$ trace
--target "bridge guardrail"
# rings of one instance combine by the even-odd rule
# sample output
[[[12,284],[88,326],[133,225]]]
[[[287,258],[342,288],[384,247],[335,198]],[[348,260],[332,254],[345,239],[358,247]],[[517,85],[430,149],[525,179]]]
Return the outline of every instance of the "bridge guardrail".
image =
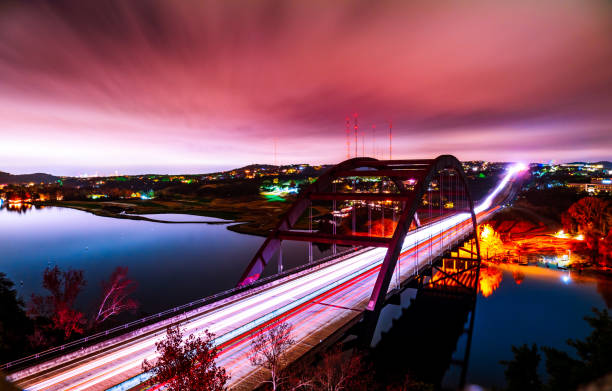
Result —
[[[218,336],[214,340],[214,344],[218,345],[237,336],[244,332],[255,328],[279,316],[284,314],[289,310],[296,307],[326,291],[331,287],[337,286],[353,278],[363,272],[363,270],[358,270],[347,276],[338,279],[334,281],[328,286],[312,292],[298,300],[285,305],[277,309],[258,318],[251,320],[235,329]],[[116,385],[106,391],[126,391],[147,380],[154,375],[149,372],[143,372]],[[440,245],[440,250],[449,249],[462,241],[462,238],[457,238]],[[415,269],[411,271],[411,276],[418,274],[419,266],[418,261]],[[422,244],[427,241],[431,241],[431,238],[413,242],[413,248],[417,243]],[[421,226],[410,232],[419,232],[427,228],[427,226]],[[310,264],[309,266],[315,267],[325,261],[314,264]],[[462,227],[462,231],[469,231],[470,227]],[[431,265],[432,258],[427,262]],[[353,252],[354,251],[346,251],[345,254]],[[342,257],[338,253],[336,257]]]
[[[12,368],[19,367],[29,362],[35,362],[43,358],[50,358],[54,355],[60,353],[66,353],[79,346],[92,343],[94,341],[102,341],[108,337],[140,327],[172,317],[172,316],[230,296],[257,287],[261,286],[294,273],[322,264],[335,258],[339,258],[354,252],[360,251],[362,248],[351,249],[321,258],[315,262],[299,266],[271,276],[260,279],[253,283],[245,286],[232,288],[170,309],[108,329],[74,341],[37,353],[9,362],[0,365],[0,369],[5,370]]]

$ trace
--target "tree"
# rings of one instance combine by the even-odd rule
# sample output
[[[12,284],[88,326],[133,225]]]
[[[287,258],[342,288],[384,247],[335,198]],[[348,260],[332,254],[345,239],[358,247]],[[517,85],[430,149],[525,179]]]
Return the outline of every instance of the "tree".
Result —
[[[537,347],[534,343],[531,348],[525,344],[519,347],[512,346],[512,350],[514,357],[512,361],[501,361],[502,364],[506,366],[505,375],[508,385],[506,390],[513,391],[533,391],[542,389],[542,384],[537,372],[538,366],[541,358]]]
[[[203,339],[192,334],[184,341],[183,332],[176,326],[167,328],[166,338],[156,343],[156,350],[159,356],[154,364],[144,359],[142,366],[143,371],[153,373],[153,377],[148,381],[151,385],[164,383],[164,389],[171,391],[217,391],[226,390],[225,385],[229,379],[224,368],[217,367],[215,360],[219,352],[214,345],[214,335],[205,330]]]
[[[602,239],[599,245],[599,249],[603,259],[603,264],[607,266],[612,266],[612,229],[611,227],[606,237]]]
[[[583,341],[569,339],[566,344],[575,349],[578,360],[571,358],[567,353],[551,348],[544,348],[547,358],[547,371],[551,378],[551,385],[560,390],[567,389],[575,389],[580,385],[599,378],[612,371],[612,319],[606,310],[601,310],[593,309],[594,316],[588,316],[584,318],[593,329],[590,335]]]
[[[565,229],[569,232],[577,232],[583,234],[586,242],[591,252],[592,261],[596,261],[600,249],[599,248],[600,239],[608,232],[612,225],[612,204],[605,200],[594,197],[585,197],[571,205],[567,212],[562,215],[562,221]]]
[[[252,341],[251,350],[249,354],[252,365],[264,368],[270,372],[271,380],[268,380],[274,391],[280,388],[285,379],[281,372],[286,363],[286,352],[295,342],[291,337],[292,328],[291,324],[283,322],[275,325],[265,331],[259,333]]]
[[[479,239],[480,249],[481,255],[485,257],[488,260],[490,256],[494,256],[500,253],[503,253],[503,243],[498,233],[489,225],[489,224],[485,224],[479,227],[479,233],[480,231]]]
[[[137,284],[127,277],[128,268],[119,266],[111,274],[109,281],[102,281],[103,292],[103,296],[94,320],[94,324],[100,324],[112,316],[117,315],[124,311],[137,309],[138,303],[130,295],[135,291]]]
[[[61,271],[58,266],[51,268],[47,268],[43,274],[43,287],[50,292],[50,295],[44,296],[32,294],[30,306],[28,311],[30,315],[37,317],[46,317],[51,319],[53,328],[63,332],[65,338],[69,338],[74,333],[83,333],[86,321],[83,313],[74,309],[74,305],[76,298],[86,283],[84,277],[83,271],[79,270],[73,270]]]
[[[342,351],[342,345],[336,345],[322,354],[316,364],[308,363],[301,361],[284,370],[288,374],[287,381],[283,386],[283,390],[294,391],[338,391],[347,390],[356,391],[361,390],[365,391],[373,388],[373,381],[372,372],[368,366],[364,365],[365,357],[363,353],[355,350],[349,351]]]
[[[590,335],[584,340],[568,340],[567,344],[576,350],[576,358],[571,357],[568,353],[549,347],[543,347],[542,351],[546,354],[546,369],[549,380],[546,388],[557,391],[570,390],[575,390],[580,386],[601,378],[605,375],[612,372],[612,319],[606,310],[593,309],[594,316],[588,316],[584,318],[593,329]],[[501,362],[508,367],[505,372],[509,390],[535,390],[543,388],[536,373],[540,358],[535,344],[530,348],[526,345],[517,348],[513,346],[514,360],[509,362]]]
[[[359,380],[365,380],[359,376],[363,368],[363,356],[359,354],[344,353],[339,345],[333,349],[325,353],[320,363],[315,369],[313,381],[314,389],[318,391],[334,391],[367,389],[367,385]]]
[[[26,336],[29,332],[32,326],[30,321],[26,315],[23,301],[17,297],[17,293],[11,280],[7,278],[5,274],[0,272],[0,362],[6,362],[15,358],[19,355],[24,354],[24,348],[27,344]]]

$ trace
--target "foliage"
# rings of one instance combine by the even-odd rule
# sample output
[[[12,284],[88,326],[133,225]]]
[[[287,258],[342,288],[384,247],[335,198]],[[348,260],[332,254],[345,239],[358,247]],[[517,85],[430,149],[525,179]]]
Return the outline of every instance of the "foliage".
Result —
[[[588,316],[584,318],[592,328],[592,333],[583,340],[568,340],[567,344],[575,350],[576,358],[571,357],[568,353],[549,347],[543,347],[542,351],[546,354],[546,368],[549,378],[546,388],[552,390],[575,390],[581,385],[598,379],[612,371],[612,319],[606,310],[593,309],[594,316]],[[514,359],[508,362],[501,362],[508,367],[505,373],[509,390],[522,389],[541,389],[537,375],[537,367],[540,360],[536,345],[531,348],[524,345],[518,348],[513,347]]]
[[[7,278],[5,274],[0,272],[0,362],[6,362],[24,353],[24,348],[27,344],[26,336],[32,327],[31,322],[26,315],[23,301],[17,297],[17,293],[14,287],[14,283]]]
[[[538,207],[546,207],[552,209],[553,216],[557,216],[567,209],[581,197],[575,190],[563,187],[553,187],[555,188],[541,189],[531,189],[523,193],[526,200],[531,204]]]
[[[264,368],[270,373],[271,379],[269,382],[274,390],[280,389],[286,379],[282,374],[282,370],[286,364],[286,352],[295,342],[291,337],[292,325],[284,322],[272,326],[266,330],[259,333],[252,341],[251,349],[249,356],[252,365]]]
[[[119,266],[113,272],[108,281],[102,282],[103,296],[94,320],[94,323],[98,324],[103,322],[112,316],[117,315],[124,311],[136,309],[138,304],[130,295],[135,291],[137,284],[132,280],[127,277],[128,268]]]
[[[31,316],[38,317],[46,317],[51,319],[53,329],[61,330],[66,338],[70,338],[73,333],[83,333],[86,321],[83,313],[74,309],[74,303],[78,295],[86,283],[84,278],[83,271],[79,270],[73,270],[61,271],[58,266],[46,269],[43,275],[43,287],[51,293],[47,296],[32,294],[30,306],[28,311]]]
[[[336,345],[335,347],[325,352],[315,366],[313,365],[297,370],[293,370],[288,378],[287,385],[284,389],[295,391],[304,391],[309,390],[316,391],[369,390],[373,386],[372,382],[371,371],[364,365],[365,357],[361,352],[342,352],[342,345]]]
[[[563,220],[564,226],[568,231],[573,232],[577,230],[580,233],[586,233],[594,231],[599,233],[607,231],[612,221],[612,206],[609,201],[594,197],[585,197],[570,206],[566,213],[563,216]]]
[[[503,254],[503,243],[498,233],[488,223],[483,225],[479,226],[479,236],[480,252],[482,257],[488,259],[495,256],[499,254]]]
[[[585,197],[570,206],[566,213],[562,214],[562,221],[565,229],[569,232],[577,232],[584,235],[587,245],[591,251],[592,260],[595,261],[600,253],[600,244],[604,235],[612,228],[612,203],[606,200],[594,197]]]
[[[205,330],[203,339],[192,334],[185,340],[179,326],[167,328],[166,338],[156,343],[156,350],[159,356],[154,364],[145,360],[142,365],[143,371],[147,372],[152,371],[153,377],[148,381],[151,385],[163,383],[166,390],[171,391],[219,391],[224,390],[229,377],[223,368],[217,367],[215,360],[219,350],[213,344],[214,335]]]
[[[507,380],[509,391],[521,391],[540,390],[542,385],[537,372],[538,366],[541,359],[537,346],[535,344],[530,348],[527,344],[517,347],[513,346],[512,351],[515,358],[511,361],[501,361],[502,364],[506,365],[505,375]]]
[[[357,377],[361,368],[361,358],[358,354],[345,357],[339,346],[323,356],[321,363],[315,372],[314,377],[314,390],[322,390],[338,391],[347,389],[356,390],[359,386]]]
[[[607,265],[612,265],[612,229],[611,227],[606,237],[600,241],[599,251],[603,259],[603,263]]]

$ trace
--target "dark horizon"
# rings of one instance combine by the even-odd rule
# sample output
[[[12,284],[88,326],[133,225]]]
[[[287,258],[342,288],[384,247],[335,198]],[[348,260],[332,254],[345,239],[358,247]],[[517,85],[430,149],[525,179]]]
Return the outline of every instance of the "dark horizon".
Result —
[[[155,168],[161,171],[136,171],[140,168],[132,168],[126,171],[117,170],[118,175],[138,176],[139,175],[191,175],[208,174],[233,170],[251,166],[275,166],[272,163],[250,163],[245,165],[227,166],[217,166],[217,169],[210,171],[208,170],[204,171],[194,167],[181,171],[174,171],[170,172],[168,167],[164,168]],[[73,170],[74,174],[67,174],[37,170],[22,171],[22,170],[13,171],[0,167],[0,171],[12,175],[23,175],[44,174],[61,177],[78,177],[88,173],[88,176],[96,176],[95,173],[98,172],[98,177],[115,176],[114,169],[90,169],[68,168],[66,169]],[[582,160],[578,160],[559,162],[542,161],[536,162],[522,162],[528,164],[563,164],[580,163],[593,164],[608,163],[612,164],[612,159],[610,160],[600,160],[596,161]],[[313,166],[318,165],[333,165],[339,162],[323,163],[290,162],[286,163],[278,164],[276,166],[284,166],[306,164]],[[491,161],[480,159],[460,160],[463,161],[486,161],[492,163],[506,163],[504,164],[516,163],[511,161]],[[143,165],[142,168],[146,170],[146,167],[155,167]]]

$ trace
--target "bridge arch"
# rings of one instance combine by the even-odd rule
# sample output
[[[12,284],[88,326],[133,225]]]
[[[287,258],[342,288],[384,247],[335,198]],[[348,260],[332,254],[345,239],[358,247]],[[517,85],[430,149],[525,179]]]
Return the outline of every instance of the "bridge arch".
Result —
[[[300,240],[312,242],[344,245],[388,247],[366,309],[378,313],[384,304],[391,280],[406,236],[413,225],[420,225],[417,212],[423,206],[425,194],[429,191],[430,184],[442,172],[453,172],[457,175],[458,183],[466,197],[467,209],[461,211],[470,213],[475,240],[477,260],[480,260],[480,250],[477,238],[477,222],[473,202],[462,166],[458,159],[451,155],[441,155],[434,159],[416,160],[379,160],[365,157],[349,159],[330,168],[304,190],[270,233],[249,264],[239,281],[238,286],[247,285],[257,280],[270,260],[280,248],[282,240]],[[326,234],[320,233],[290,231],[310,205],[317,200],[327,200],[338,201],[355,200],[376,201],[389,200],[401,202],[401,212],[392,234],[382,237],[368,237],[353,235]],[[335,191],[334,181],[340,178],[369,177],[389,177],[398,190],[396,194],[380,193],[344,193]],[[442,183],[438,184],[442,193]],[[411,185],[407,186],[407,180]]]

